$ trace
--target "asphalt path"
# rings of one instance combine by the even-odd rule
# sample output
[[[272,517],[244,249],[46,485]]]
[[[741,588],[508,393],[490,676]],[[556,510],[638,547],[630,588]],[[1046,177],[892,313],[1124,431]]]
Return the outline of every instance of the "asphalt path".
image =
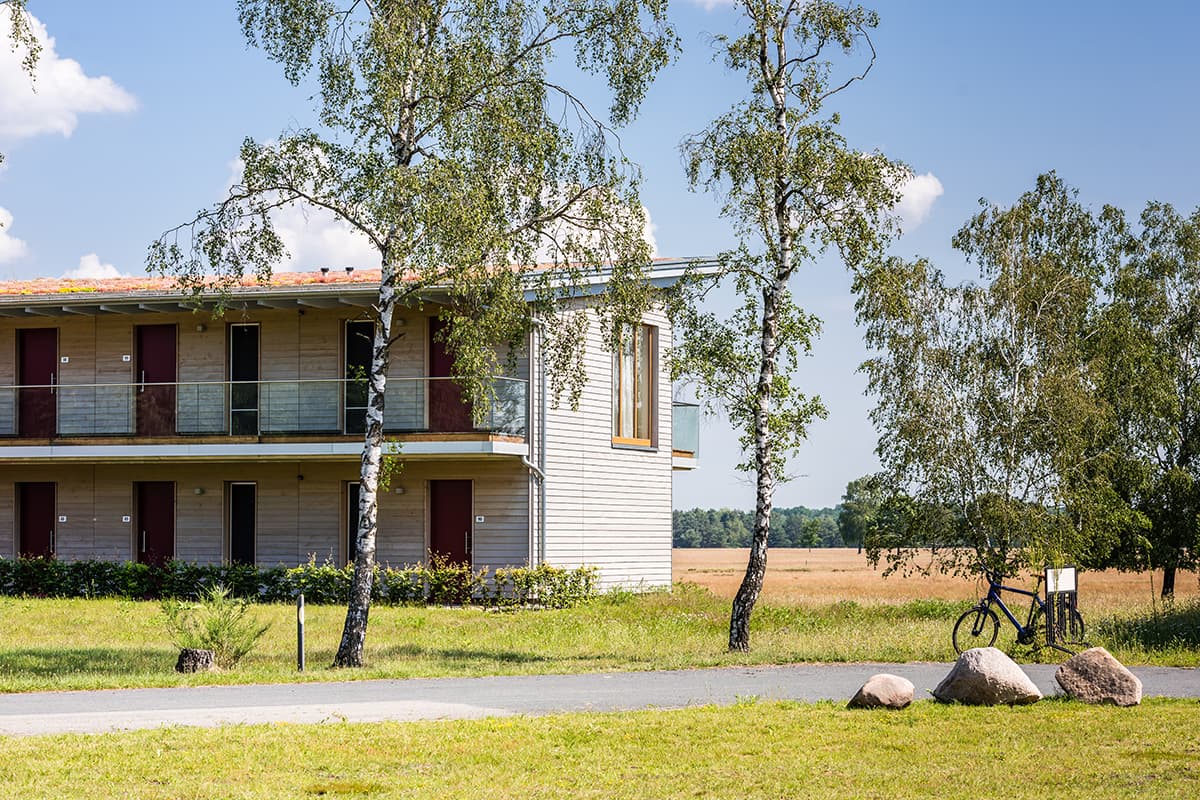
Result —
[[[885,672],[906,677],[915,684],[917,699],[929,699],[929,691],[948,673],[951,663],[857,664],[819,664],[668,671],[429,679],[386,680],[176,688],[27,693],[0,695],[0,735],[40,735],[62,733],[97,733],[169,726],[216,726],[233,724],[407,721],[475,718],[515,715],[541,715],[578,711],[621,711],[653,708],[668,709],[707,704],[727,705],[748,699],[845,702],[873,674]],[[1131,670],[1142,680],[1144,696],[1200,698],[1200,670],[1180,668],[1140,667]],[[1059,693],[1052,664],[1030,664],[1021,666],[1047,697]]]

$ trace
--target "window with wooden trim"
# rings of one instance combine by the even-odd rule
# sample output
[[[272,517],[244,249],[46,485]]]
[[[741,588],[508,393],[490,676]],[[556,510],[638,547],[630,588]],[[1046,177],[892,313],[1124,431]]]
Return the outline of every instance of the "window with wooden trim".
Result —
[[[612,441],[616,444],[652,446],[656,387],[654,372],[655,339],[656,329],[645,324],[628,327],[623,331],[619,345],[614,355],[613,382],[613,418]]]

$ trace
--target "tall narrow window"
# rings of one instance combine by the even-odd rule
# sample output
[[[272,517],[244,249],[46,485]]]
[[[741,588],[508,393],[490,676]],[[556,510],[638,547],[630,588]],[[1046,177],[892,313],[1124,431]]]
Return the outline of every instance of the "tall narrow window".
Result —
[[[353,563],[357,556],[357,543],[360,518],[360,483],[356,481],[346,482],[346,506],[347,514],[346,523],[347,543],[346,550],[348,563]]]
[[[258,324],[234,324],[229,326],[230,429],[231,435],[257,435],[259,431],[259,330]]]
[[[374,323],[370,321],[347,321],[345,325],[345,336],[344,349],[345,361],[344,378],[344,433],[351,434],[364,433],[368,394],[368,380],[371,368],[374,337]]]
[[[228,485],[229,530],[229,559],[231,564],[254,564],[256,556],[255,549],[256,519],[256,484],[252,482],[233,482]]]
[[[612,439],[615,444],[651,445],[653,436],[653,413],[655,406],[655,382],[654,375],[655,329],[647,325],[637,325],[625,329],[614,357],[613,388],[613,424]]]

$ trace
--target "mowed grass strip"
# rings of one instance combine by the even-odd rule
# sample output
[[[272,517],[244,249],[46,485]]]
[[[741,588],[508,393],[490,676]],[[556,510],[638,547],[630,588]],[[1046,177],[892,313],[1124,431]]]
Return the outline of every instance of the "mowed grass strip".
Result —
[[[364,670],[328,670],[342,629],[344,608],[332,606],[307,607],[308,672],[295,672],[295,612],[291,606],[264,605],[254,611],[272,626],[255,651],[232,671],[183,676],[172,671],[178,652],[166,633],[159,605],[153,602],[0,598],[0,691],[18,691],[328,680],[587,672],[806,662],[953,660],[950,635],[955,617],[969,604],[938,600],[864,604],[854,603],[775,605],[760,602],[752,623],[752,652],[743,655],[726,652],[729,602],[697,587],[680,586],[671,592],[610,595],[572,610],[489,611],[476,608],[372,608]],[[1093,642],[1106,645],[1125,663],[1193,666],[1200,662],[1194,627],[1200,622],[1200,605],[1175,623],[1177,628],[1141,625],[1097,625]],[[1021,661],[1034,655],[1014,644],[1011,630],[1005,630],[999,643]]]
[[[6,796],[29,798],[246,798],[351,797],[624,798],[970,798],[1123,797],[1192,798],[1200,795],[1200,703],[1158,700],[1133,709],[1088,706],[1066,701],[1045,701],[1029,707],[970,708],[921,702],[902,712],[848,711],[832,704],[744,703],[731,707],[432,723],[291,725],[143,731],[125,734],[0,739],[0,783]]]

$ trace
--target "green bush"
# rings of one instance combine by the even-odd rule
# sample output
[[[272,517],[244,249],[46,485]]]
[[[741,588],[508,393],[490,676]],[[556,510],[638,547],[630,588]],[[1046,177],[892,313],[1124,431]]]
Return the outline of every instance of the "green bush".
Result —
[[[567,608],[596,596],[597,569],[593,567],[584,567],[568,570],[545,564],[533,568],[517,567],[496,569],[493,575],[491,601],[499,605],[541,605],[553,608]]]
[[[234,597],[229,589],[220,584],[215,584],[207,589],[197,601],[165,600],[162,605],[168,631],[174,643],[181,648],[212,650],[217,667],[230,669],[252,650],[259,639],[269,628],[269,624],[261,624],[249,613],[251,601],[244,597]]]
[[[465,605],[483,593],[486,583],[486,568],[474,573],[468,563],[453,562],[440,554],[434,552],[423,574],[426,590],[426,602],[432,605]]]
[[[68,562],[42,558],[0,559],[0,595],[42,597],[119,597],[137,599],[199,600],[219,585],[232,597],[258,602],[291,602],[302,592],[310,604],[346,604],[354,567],[311,561],[293,568],[244,565],[201,565],[174,560],[160,566],[129,562],[89,561]],[[377,564],[372,589],[373,602],[391,605],[411,604],[460,605],[475,603],[502,605],[536,605],[555,608],[571,607],[596,595],[596,568],[563,569],[543,564],[535,568],[519,567],[495,569],[489,582],[487,572],[434,555],[430,563],[394,567]]]

